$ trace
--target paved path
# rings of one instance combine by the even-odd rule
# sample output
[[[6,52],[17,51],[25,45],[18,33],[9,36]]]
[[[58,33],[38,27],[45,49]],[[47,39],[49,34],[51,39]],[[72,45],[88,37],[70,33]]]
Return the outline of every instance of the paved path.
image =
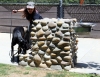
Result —
[[[11,49],[10,45],[11,47],[11,43],[10,34],[8,33],[0,33],[0,63],[11,64],[12,64],[10,61],[10,55],[9,54]],[[17,44],[15,47],[16,50],[17,46]],[[15,63],[15,65],[16,65],[16,64]]]
[[[100,74],[100,39],[86,38],[79,38],[78,49],[79,47],[78,51],[77,56],[78,54],[78,62],[76,66],[77,67],[70,70],[70,71],[74,72],[75,70],[75,72],[88,73],[96,73]]]
[[[77,55],[78,55],[78,62],[75,68],[73,68],[69,71],[74,72],[89,73],[95,73],[100,74],[100,39],[86,38],[77,38],[79,39]],[[16,65],[18,64],[13,64],[10,62],[10,58],[9,53],[11,49],[10,48],[11,43],[10,45],[11,42],[10,35],[9,33],[0,33],[0,63],[9,64]],[[17,49],[17,46],[15,46],[15,49]]]

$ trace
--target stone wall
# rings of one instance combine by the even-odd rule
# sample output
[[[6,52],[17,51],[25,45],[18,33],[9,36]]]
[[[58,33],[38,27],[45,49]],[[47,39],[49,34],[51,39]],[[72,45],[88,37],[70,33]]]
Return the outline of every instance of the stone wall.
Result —
[[[77,48],[78,50],[77,43],[78,43],[77,36],[73,28],[74,27],[76,27],[77,21],[76,19],[58,19],[54,18],[48,19],[50,18],[44,18],[46,19],[38,20],[33,21],[33,23],[31,29],[30,36],[31,34],[30,39],[32,44],[31,45],[31,49],[27,51],[27,54],[23,55],[24,54],[20,54],[19,57],[20,62],[19,63],[20,65],[36,67],[51,68],[51,66],[56,65],[60,65],[62,69],[69,70],[72,68],[70,67],[74,67],[74,66],[77,62]]]

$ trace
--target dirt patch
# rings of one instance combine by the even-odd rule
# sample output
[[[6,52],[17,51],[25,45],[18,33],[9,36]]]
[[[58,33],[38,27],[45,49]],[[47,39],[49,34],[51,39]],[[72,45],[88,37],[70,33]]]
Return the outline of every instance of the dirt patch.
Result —
[[[15,67],[14,65],[14,69],[12,69],[8,71],[8,75],[4,77],[45,77],[47,73],[53,73],[58,71],[56,70],[50,70],[42,68],[34,67],[33,68],[31,67],[32,68],[28,67],[19,66]]]

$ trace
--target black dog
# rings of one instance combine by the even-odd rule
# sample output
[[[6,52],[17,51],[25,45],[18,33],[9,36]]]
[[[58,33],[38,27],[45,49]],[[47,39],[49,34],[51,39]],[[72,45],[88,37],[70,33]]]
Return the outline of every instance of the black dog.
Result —
[[[10,61],[14,62],[14,47],[17,43],[18,45],[18,54],[23,53],[21,54],[26,54],[26,50],[30,49],[28,48],[28,44],[29,45],[27,41],[26,39],[25,41],[25,35],[24,28],[22,27],[16,27],[13,31],[12,39],[11,46],[11,52],[12,60]]]

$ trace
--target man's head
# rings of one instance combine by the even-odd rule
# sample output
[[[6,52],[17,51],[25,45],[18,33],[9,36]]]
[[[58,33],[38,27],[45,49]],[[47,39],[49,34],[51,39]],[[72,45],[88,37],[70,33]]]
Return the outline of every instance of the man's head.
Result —
[[[27,7],[26,5],[27,10],[30,14],[34,11],[35,5],[35,3],[33,2],[27,2]]]
[[[32,9],[34,9],[35,5],[35,3],[33,2],[27,2],[27,6],[25,7]]]

